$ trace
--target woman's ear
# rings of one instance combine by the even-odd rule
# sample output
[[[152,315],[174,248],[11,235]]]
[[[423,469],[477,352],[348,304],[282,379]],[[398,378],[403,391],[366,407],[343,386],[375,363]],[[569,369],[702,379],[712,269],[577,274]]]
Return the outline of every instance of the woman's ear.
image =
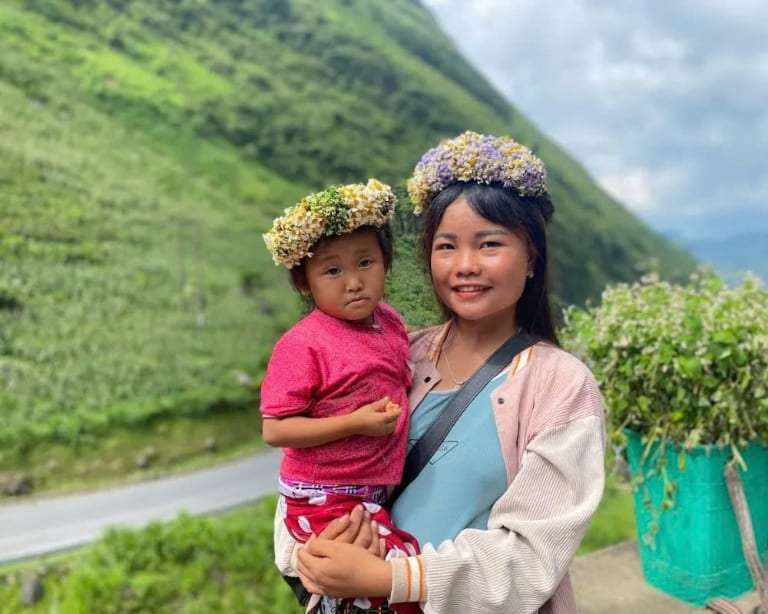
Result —
[[[538,254],[535,249],[529,243],[528,250],[527,269],[526,276],[528,279],[533,278]]]

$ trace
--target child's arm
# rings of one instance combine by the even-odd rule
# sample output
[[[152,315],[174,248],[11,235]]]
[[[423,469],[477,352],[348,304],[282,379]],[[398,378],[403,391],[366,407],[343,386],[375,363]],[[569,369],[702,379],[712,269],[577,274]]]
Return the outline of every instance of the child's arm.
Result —
[[[264,418],[262,438],[270,446],[279,447],[302,448],[320,445],[354,435],[384,436],[392,432],[402,411],[400,407],[391,402],[388,397],[363,406],[350,414],[321,418],[311,418],[303,416],[293,416],[282,418]]]

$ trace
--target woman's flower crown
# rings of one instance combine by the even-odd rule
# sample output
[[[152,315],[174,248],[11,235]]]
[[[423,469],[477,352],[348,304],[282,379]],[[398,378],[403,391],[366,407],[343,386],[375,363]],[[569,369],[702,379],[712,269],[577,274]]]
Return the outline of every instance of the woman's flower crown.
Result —
[[[454,138],[442,141],[438,146],[426,152],[416,166],[413,177],[407,182],[407,189],[414,206],[414,212],[419,215],[437,194],[448,186],[458,182],[498,183],[515,190],[522,196],[540,196],[546,193],[546,170],[543,163],[531,150],[508,137],[496,137],[468,131]]]
[[[283,216],[276,218],[271,229],[263,236],[267,249],[271,252],[275,264],[292,268],[304,258],[312,256],[311,247],[322,238],[349,233],[363,226],[380,227],[389,221],[394,211],[396,198],[390,187],[373,178],[366,184],[354,184],[335,186],[303,198],[299,203],[286,209]]]

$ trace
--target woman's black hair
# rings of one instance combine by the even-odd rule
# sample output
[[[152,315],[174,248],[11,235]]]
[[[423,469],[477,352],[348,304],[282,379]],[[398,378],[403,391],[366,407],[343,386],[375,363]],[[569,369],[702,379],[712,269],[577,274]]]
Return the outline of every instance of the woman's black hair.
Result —
[[[473,182],[461,182],[450,185],[435,196],[426,209],[422,237],[422,253],[427,270],[431,277],[431,253],[434,237],[446,209],[462,195],[476,213],[491,222],[508,228],[526,241],[533,263],[533,277],[526,279],[525,287],[516,307],[516,317],[518,325],[527,332],[559,346],[549,299],[547,232],[546,225],[553,215],[554,209],[549,193],[539,197],[522,197],[514,190],[498,184],[480,184]],[[437,296],[444,318],[449,319],[455,316]]]
[[[376,236],[383,255],[385,272],[389,272],[392,263],[394,250],[393,233],[389,222],[388,222],[379,227],[367,225],[354,230],[350,234],[362,231],[373,231]],[[292,286],[304,297],[307,297],[305,293],[308,287],[306,275],[306,266],[307,258],[305,257],[289,271]],[[332,239],[335,237],[327,237],[322,240]],[[312,251],[317,243],[309,250]]]

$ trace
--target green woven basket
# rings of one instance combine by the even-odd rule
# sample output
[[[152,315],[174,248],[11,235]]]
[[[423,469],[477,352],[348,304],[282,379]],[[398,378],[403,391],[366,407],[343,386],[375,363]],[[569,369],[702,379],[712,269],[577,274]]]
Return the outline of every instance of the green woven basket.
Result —
[[[684,469],[679,466],[679,448],[669,445],[665,451],[667,479],[676,485],[674,508],[660,512],[664,489],[662,477],[656,475],[646,478],[638,487],[634,496],[641,564],[646,581],[651,585],[691,605],[699,607],[716,597],[735,598],[755,588],[742,551],[737,523],[723,475],[725,464],[730,458],[730,451],[711,446],[699,446],[683,452],[685,458]],[[768,553],[768,448],[754,442],[741,452],[749,470],[741,473],[759,551],[763,561]],[[638,466],[644,449],[639,433],[627,430],[629,463],[633,476],[637,475]],[[641,469],[642,476],[658,465],[660,446],[654,443]],[[658,527],[654,536],[653,523]]]

